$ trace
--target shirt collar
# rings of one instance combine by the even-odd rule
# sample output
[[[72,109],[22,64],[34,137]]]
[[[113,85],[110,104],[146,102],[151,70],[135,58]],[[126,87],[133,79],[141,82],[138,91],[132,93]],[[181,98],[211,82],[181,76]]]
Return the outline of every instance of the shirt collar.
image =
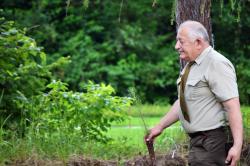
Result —
[[[210,46],[208,47],[202,51],[202,52],[195,60],[196,64],[200,65],[200,64],[206,56],[210,51],[210,50],[214,49]]]

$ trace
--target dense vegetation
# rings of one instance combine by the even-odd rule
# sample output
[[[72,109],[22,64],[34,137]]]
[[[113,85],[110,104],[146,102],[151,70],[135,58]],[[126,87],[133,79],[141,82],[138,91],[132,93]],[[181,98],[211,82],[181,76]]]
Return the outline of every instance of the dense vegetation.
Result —
[[[66,156],[72,153],[93,152],[98,157],[103,157],[103,148],[112,148],[128,156],[139,150],[134,143],[128,145],[126,137],[119,138],[119,142],[112,142],[106,133],[115,121],[116,125],[125,118],[125,111],[135,100],[143,103],[170,104],[176,97],[176,79],[179,74],[179,63],[178,56],[174,49],[175,40],[174,7],[173,1],[160,1],[152,8],[152,0],[120,1],[97,0],[93,1],[63,0],[18,1],[10,0],[1,0],[0,5],[0,132],[0,146],[1,152],[0,163],[9,156],[16,157],[24,147],[24,155],[35,152],[45,156]],[[212,2],[212,24],[215,43],[215,48],[221,52],[232,61],[236,68],[241,101],[245,105],[250,105],[250,62],[247,57],[250,50],[249,40],[250,26],[249,12],[250,8],[250,1],[226,1],[220,0]],[[151,110],[149,114],[157,117],[157,121],[165,110],[161,110],[160,116]],[[129,147],[131,151],[122,151],[124,145]],[[249,115],[247,106],[244,110],[244,115]],[[113,154],[111,150],[106,157],[111,158]],[[94,147],[92,141],[100,142]],[[250,122],[245,118],[245,126]]]
[[[135,87],[143,101],[150,102],[164,101],[166,103],[176,98],[176,89],[175,82],[179,72],[178,56],[173,48],[175,40],[175,26],[171,23],[173,19],[174,9],[173,1],[159,1],[155,7],[152,7],[152,1],[141,0],[134,2],[110,1],[88,1],[88,7],[84,8],[82,1],[71,0],[71,1],[56,0],[52,2],[48,0],[34,1],[0,1],[0,4],[4,10],[3,14],[7,19],[16,21],[16,25],[22,28],[26,27],[28,34],[35,38],[39,45],[43,46],[45,51],[48,55],[48,61],[52,62],[59,57],[65,57],[70,56],[71,63],[64,68],[53,70],[54,76],[68,83],[70,89],[77,90],[81,90],[80,83],[92,80],[98,83],[102,82],[109,83],[117,90],[118,94],[126,95],[128,87]],[[249,97],[250,91],[249,86],[246,84],[249,80],[249,75],[247,55],[249,51],[249,21],[248,17],[249,9],[249,1],[237,2],[233,3],[218,0],[212,2],[212,23],[215,42],[215,47],[233,62],[237,69],[241,101],[247,105],[250,101]]]
[[[110,85],[100,84],[95,84],[91,81],[82,84],[83,92],[75,92],[68,89],[67,84],[60,81],[52,80],[51,70],[61,64],[67,63],[67,59],[61,58],[47,66],[46,55],[40,48],[36,46],[36,42],[31,38],[25,35],[25,32],[14,27],[13,22],[7,21],[2,17],[0,27],[1,31],[0,42],[1,60],[0,58],[1,69],[0,78],[1,92],[0,105],[1,103],[0,130],[0,143],[1,149],[9,145],[4,142],[12,137],[22,138],[27,135],[44,140],[48,139],[62,138],[67,139],[76,137],[80,140],[85,141],[92,140],[105,142],[109,139],[102,133],[110,128],[112,121],[120,121],[123,119],[124,109],[131,104],[133,98],[114,96],[115,91]]]

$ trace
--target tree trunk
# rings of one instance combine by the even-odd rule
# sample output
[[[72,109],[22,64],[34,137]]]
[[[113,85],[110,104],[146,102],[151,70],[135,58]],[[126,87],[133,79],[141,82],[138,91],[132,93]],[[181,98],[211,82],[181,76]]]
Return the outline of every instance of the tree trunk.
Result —
[[[210,44],[213,46],[212,30],[210,14],[211,0],[176,0],[176,29],[178,29],[179,25],[185,21],[188,20],[192,20],[201,22],[205,27],[207,29],[210,40]],[[181,70],[182,70],[186,63],[185,61],[181,60],[180,59]]]

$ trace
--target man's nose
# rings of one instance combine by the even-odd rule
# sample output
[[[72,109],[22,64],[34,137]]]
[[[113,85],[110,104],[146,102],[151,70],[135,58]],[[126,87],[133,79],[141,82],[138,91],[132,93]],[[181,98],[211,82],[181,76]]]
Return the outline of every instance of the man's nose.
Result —
[[[180,47],[180,45],[179,41],[176,41],[175,48],[177,51]]]

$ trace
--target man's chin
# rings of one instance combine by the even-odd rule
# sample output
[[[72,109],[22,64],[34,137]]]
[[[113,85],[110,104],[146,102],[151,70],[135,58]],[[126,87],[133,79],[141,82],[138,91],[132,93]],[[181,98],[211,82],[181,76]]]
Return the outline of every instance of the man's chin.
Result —
[[[187,59],[185,55],[181,55],[178,57],[182,60],[187,61]]]

